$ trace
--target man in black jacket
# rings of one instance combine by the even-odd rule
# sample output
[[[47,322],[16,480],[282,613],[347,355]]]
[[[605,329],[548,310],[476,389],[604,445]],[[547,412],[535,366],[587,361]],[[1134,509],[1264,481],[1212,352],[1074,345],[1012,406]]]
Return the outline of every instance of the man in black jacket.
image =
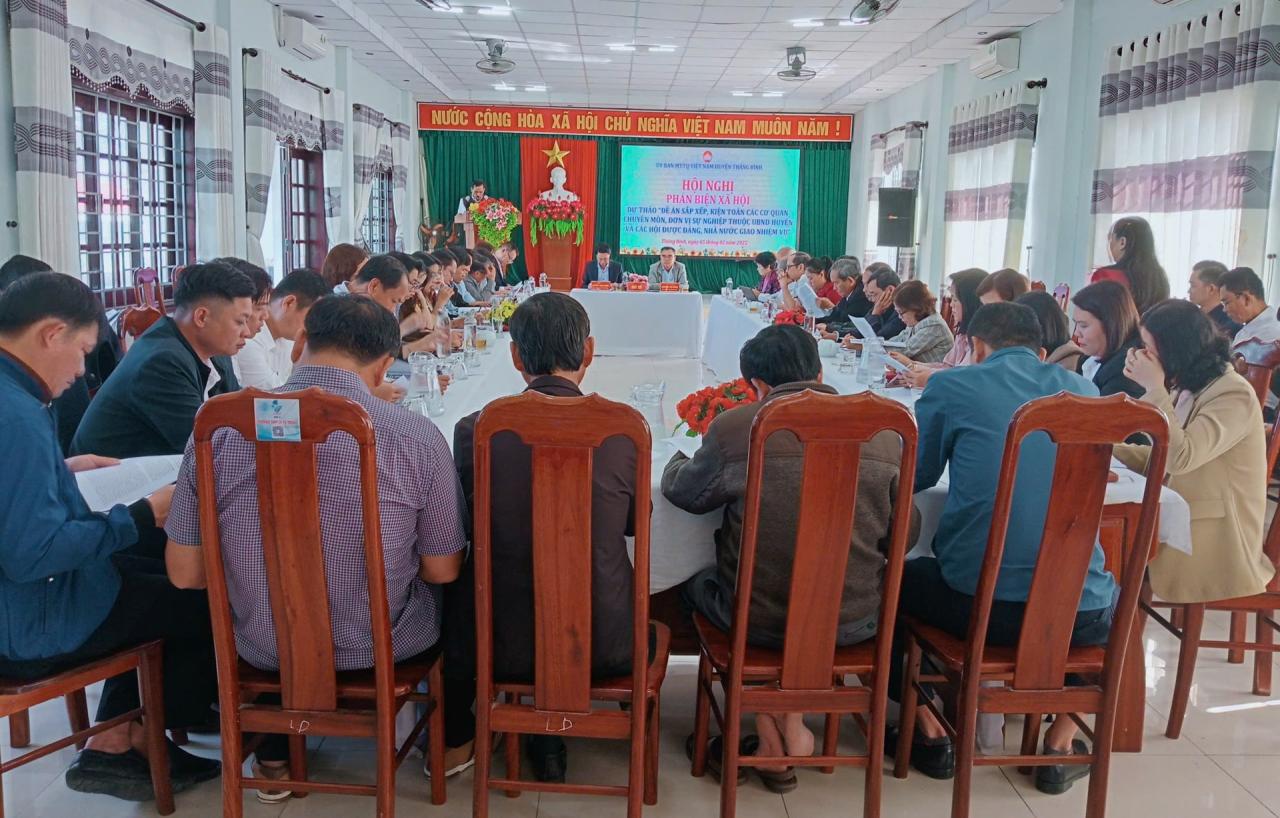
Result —
[[[823,331],[842,335],[852,330],[850,319],[854,317],[865,317],[873,305],[866,295],[863,280],[863,273],[857,258],[849,256],[837,259],[832,265],[831,273],[835,288],[842,296],[840,301],[831,307],[831,311],[826,315],[817,319],[817,323]],[[824,300],[820,299],[819,305],[822,306]]]
[[[580,286],[585,289],[591,283],[605,281],[615,284],[620,284],[623,280],[623,270],[620,262],[611,261],[611,247],[606,244],[601,244],[596,247],[595,261],[586,263],[581,276]]]
[[[239,389],[230,358],[247,342],[256,286],[246,274],[220,263],[195,264],[184,271],[174,294],[175,313],[160,320],[139,338],[93,400],[73,440],[73,451],[120,458],[182,453],[193,428],[195,415],[207,398]]]
[[[877,336],[883,339],[893,338],[907,328],[893,305],[893,296],[901,282],[900,277],[886,264],[877,262],[868,266],[863,275],[863,291],[871,306],[865,317]],[[851,325],[838,325],[828,328],[843,336],[849,333],[855,337],[861,337]]]

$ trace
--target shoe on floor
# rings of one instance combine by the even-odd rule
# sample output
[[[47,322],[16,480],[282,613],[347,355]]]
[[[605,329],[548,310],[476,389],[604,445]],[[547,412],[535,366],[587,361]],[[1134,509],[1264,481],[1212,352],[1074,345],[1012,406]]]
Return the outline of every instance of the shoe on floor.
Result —
[[[527,741],[526,747],[535,780],[546,783],[565,783],[567,770],[567,749],[562,738],[551,736],[531,736]]]
[[[475,743],[474,739],[456,748],[446,748],[444,757],[445,777],[452,777],[474,766],[475,762]],[[431,779],[431,771],[429,765],[429,758],[424,757],[423,771],[427,778]]]
[[[1062,764],[1057,765],[1037,767],[1035,771],[1035,786],[1039,792],[1051,795],[1058,795],[1067,792],[1075,781],[1088,776],[1091,768],[1090,764]],[[1089,746],[1081,739],[1074,739],[1071,751],[1054,750],[1045,745],[1043,755],[1089,754]]]
[[[141,802],[153,800],[155,795],[152,783],[149,763],[143,755],[132,749],[124,753],[109,753],[88,749],[82,751],[66,772],[64,778],[68,788],[77,792],[107,795],[128,801]],[[219,762],[189,754],[169,742],[171,789],[176,794],[185,791],[204,781],[217,777],[221,771]]]
[[[706,770],[712,777],[717,784],[721,782],[723,762],[723,736],[718,735],[709,737],[706,759]],[[694,735],[690,734],[687,738],[685,746],[687,756],[691,762],[694,754]],[[746,785],[748,775],[746,767],[739,766],[736,779],[739,786]],[[740,741],[740,756],[743,745]]]
[[[287,765],[264,765],[255,761],[252,768],[253,777],[274,780],[288,779],[290,773]],[[291,798],[293,794],[291,790],[280,790],[258,789],[255,796],[259,802],[266,804],[274,804],[281,803]]]
[[[928,738],[917,730],[913,737],[910,758],[911,766],[928,777],[938,780],[949,780],[955,777],[955,762],[954,747],[949,737]],[[895,756],[899,739],[899,729],[895,726],[891,726],[886,729],[885,742],[885,753],[891,757]]]

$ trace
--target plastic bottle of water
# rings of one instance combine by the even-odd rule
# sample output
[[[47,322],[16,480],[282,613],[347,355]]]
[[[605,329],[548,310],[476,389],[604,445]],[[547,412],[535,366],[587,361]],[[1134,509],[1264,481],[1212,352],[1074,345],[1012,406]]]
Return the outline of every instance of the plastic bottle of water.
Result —
[[[539,287],[544,289],[548,287],[548,278],[545,272],[540,275],[539,280]]]
[[[724,296],[732,301],[734,293],[734,283],[732,277],[726,278],[725,285]]]

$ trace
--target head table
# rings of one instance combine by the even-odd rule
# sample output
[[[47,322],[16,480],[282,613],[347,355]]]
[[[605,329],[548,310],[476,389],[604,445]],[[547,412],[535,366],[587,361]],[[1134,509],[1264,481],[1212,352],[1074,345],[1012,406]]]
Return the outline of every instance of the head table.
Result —
[[[602,356],[623,356],[697,358],[701,347],[703,326],[703,298],[697,292],[601,291],[574,289],[569,294],[587,310],[596,347],[596,354]]]

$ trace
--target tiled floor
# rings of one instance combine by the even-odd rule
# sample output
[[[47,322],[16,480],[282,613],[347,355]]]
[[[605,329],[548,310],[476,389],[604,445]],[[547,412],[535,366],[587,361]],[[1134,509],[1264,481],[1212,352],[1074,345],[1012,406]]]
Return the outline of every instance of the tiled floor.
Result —
[[[1261,818],[1280,815],[1280,689],[1271,700],[1250,695],[1251,665],[1228,665],[1222,652],[1203,652],[1183,737],[1175,743],[1162,737],[1171,694],[1177,644],[1153,626],[1146,642],[1148,673],[1147,739],[1144,754],[1115,756],[1110,786],[1110,814],[1118,817],[1157,815],[1166,818]],[[695,669],[688,659],[674,661],[664,689],[659,805],[646,810],[646,815],[690,818],[717,813],[718,789],[710,778],[690,778],[683,740],[691,732]],[[67,749],[3,777],[5,815],[19,818],[154,816],[153,807],[76,794],[66,789],[61,777],[74,752]],[[829,776],[801,770],[799,789],[784,797],[770,794],[755,779],[740,791],[737,814],[743,818],[818,818],[860,815],[864,772],[850,769]],[[1076,817],[1084,814],[1085,785],[1079,784],[1064,797],[1043,796],[1014,769],[981,768],[975,772],[972,812],[975,818]],[[592,370],[585,385],[614,398],[625,398],[632,384],[657,378],[667,380],[667,424],[674,424],[673,403],[697,385],[701,375],[693,361],[618,360]],[[621,800],[528,794],[513,800],[497,795],[490,800],[494,818],[568,818],[587,814],[623,816]],[[432,808],[418,758],[408,760],[397,779],[399,815],[462,816],[471,814],[471,776],[467,773],[450,780],[447,805]],[[952,787],[916,774],[905,781],[885,777],[882,812],[887,816],[948,816]],[[374,814],[371,799],[317,795],[275,806],[262,806],[249,794],[245,814],[251,818],[344,818]],[[570,780],[624,782],[627,761],[620,743],[574,741],[570,743]],[[330,774],[351,780],[372,781],[372,757],[365,744],[326,739],[313,746],[312,769],[319,778]],[[222,795],[216,780],[178,797],[178,816],[219,816]],[[67,725],[60,701],[36,708],[31,722],[34,742],[60,736]],[[862,746],[851,721],[846,720],[841,740],[845,751]],[[194,736],[195,750],[216,756],[216,742]],[[1207,630],[1220,636],[1225,622],[1212,617]],[[13,755],[6,738],[0,751],[6,759]],[[1015,725],[1008,732],[1012,743],[1021,732]]]

